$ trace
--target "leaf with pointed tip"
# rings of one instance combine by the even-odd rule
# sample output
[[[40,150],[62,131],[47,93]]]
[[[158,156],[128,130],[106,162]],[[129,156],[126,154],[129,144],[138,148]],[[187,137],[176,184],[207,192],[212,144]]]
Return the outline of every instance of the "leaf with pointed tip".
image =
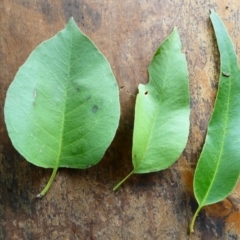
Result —
[[[148,70],[150,79],[147,85],[140,84],[136,102],[133,141],[133,146],[132,155],[134,170],[113,189],[116,190],[128,177],[134,173],[147,173],[162,170],[167,168],[177,160],[185,147],[187,142],[189,131],[189,119],[190,115],[187,65],[185,56],[181,51],[181,43],[176,27],[169,37],[164,41],[155,54],[150,66]]]
[[[119,94],[117,84],[108,62],[90,39],[81,32],[72,17],[65,28],[52,38],[39,45],[31,54],[27,60],[19,70],[8,90],[4,109],[6,126],[13,145],[28,161],[38,166],[55,169],[48,183],[39,196],[44,195],[50,186],[59,167],[79,168],[84,169],[99,162],[114,136],[118,126],[120,113]]]
[[[194,215],[190,228],[190,232],[193,232],[194,223],[197,216],[202,207],[218,202],[227,197],[236,185],[240,172],[240,103],[240,72],[237,57],[235,53],[233,44],[223,23],[217,14],[212,10],[210,16],[215,33],[220,54],[220,60],[221,64],[220,69],[220,75],[218,91],[215,104],[209,124],[206,138],[204,146],[198,162],[194,176],[194,190],[195,196],[199,205],[197,210]]]

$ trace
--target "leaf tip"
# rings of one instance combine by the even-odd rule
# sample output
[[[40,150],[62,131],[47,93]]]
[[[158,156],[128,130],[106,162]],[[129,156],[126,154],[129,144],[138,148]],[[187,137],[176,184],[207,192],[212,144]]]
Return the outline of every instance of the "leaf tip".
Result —
[[[75,21],[73,16],[72,15],[69,19],[68,23],[66,24],[69,25],[74,25],[78,27]]]
[[[180,37],[178,32],[178,28],[177,25],[175,25],[173,30],[171,34],[169,35],[168,39],[172,38],[176,40],[174,41],[176,41],[181,45]]]
[[[179,26],[175,25],[171,33],[168,38],[172,36],[174,36],[178,35],[178,27]]]
[[[74,17],[72,15],[69,19],[69,21],[74,21],[75,23]]]

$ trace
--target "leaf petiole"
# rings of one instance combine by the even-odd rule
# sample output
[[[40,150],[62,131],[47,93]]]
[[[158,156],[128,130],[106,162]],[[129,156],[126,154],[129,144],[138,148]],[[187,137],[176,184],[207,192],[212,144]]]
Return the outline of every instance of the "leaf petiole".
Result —
[[[190,232],[190,234],[194,232],[194,227],[195,221],[197,217],[200,210],[201,210],[202,206],[198,206],[198,207],[193,217],[189,228]]]
[[[129,174],[121,181],[113,188],[113,191],[116,191],[122,183],[126,181],[134,172],[134,169],[131,173],[130,171],[130,174]]]
[[[35,197],[39,198],[42,198],[46,193],[49,189],[56,175],[58,168],[58,166],[54,166],[56,167],[54,168],[51,176],[47,184],[43,190]]]

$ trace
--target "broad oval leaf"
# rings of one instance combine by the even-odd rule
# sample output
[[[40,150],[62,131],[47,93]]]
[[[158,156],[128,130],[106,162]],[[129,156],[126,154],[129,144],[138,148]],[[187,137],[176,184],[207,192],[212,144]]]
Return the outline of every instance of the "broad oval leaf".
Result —
[[[193,232],[194,223],[200,209],[204,206],[218,202],[227,197],[236,185],[240,172],[240,103],[240,74],[237,57],[235,53],[233,44],[222,21],[216,13],[212,11],[210,16],[215,33],[220,54],[220,60],[221,64],[220,69],[220,76],[217,96],[211,118],[209,122],[207,134],[204,146],[198,162],[194,176],[194,192],[199,206],[194,216],[190,227],[190,231]]]
[[[181,51],[181,43],[176,27],[169,37],[164,41],[155,54],[148,70],[149,74],[149,83],[145,85],[140,84],[136,102],[133,141],[132,158],[134,169],[128,176],[134,173],[148,173],[165,169],[174,163],[179,157],[187,143],[189,131],[189,119],[190,115],[189,100],[189,93],[187,65],[185,56]],[[114,188],[115,191],[126,178]]]
[[[90,39],[81,32],[72,18],[63,30],[49,40],[42,43],[33,51],[27,60],[19,70],[8,90],[4,109],[6,126],[13,145],[28,161],[38,166],[49,168],[54,168],[55,172],[60,167],[80,168],[84,169],[99,162],[114,136],[118,126],[120,113],[119,94],[117,84],[108,62]]]

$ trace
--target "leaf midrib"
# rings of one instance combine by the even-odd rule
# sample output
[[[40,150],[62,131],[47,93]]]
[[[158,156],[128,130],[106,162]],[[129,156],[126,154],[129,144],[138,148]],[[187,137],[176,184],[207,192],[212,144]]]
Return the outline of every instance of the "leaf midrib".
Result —
[[[63,147],[63,143],[62,138],[63,140],[63,135],[65,127],[65,121],[66,113],[65,115],[66,109],[67,98],[68,92],[68,82],[70,78],[70,76],[71,64],[70,64],[72,56],[72,44],[73,38],[72,29],[70,29],[71,35],[71,41],[69,49],[68,67],[68,72],[66,85],[64,99],[63,117],[62,124],[60,131],[59,144],[59,148],[58,155],[56,161],[56,163],[54,169],[58,168],[59,166],[60,159]]]
[[[229,118],[229,109],[231,96],[230,91],[231,93],[232,86],[231,79],[229,79],[228,96],[229,96],[227,104],[227,108],[226,115],[225,119],[226,119],[224,126],[224,132],[222,140],[220,153],[218,159],[218,163],[212,179],[211,184],[210,184],[205,196],[205,197],[202,202],[202,204],[199,204],[199,208],[203,207],[206,200],[209,195],[210,190],[211,190],[216,176],[218,172],[221,160],[221,157],[223,152],[223,148],[225,140],[228,120]],[[229,58],[229,55],[227,55],[228,57],[228,62],[229,66],[231,66]],[[220,80],[220,82],[223,81],[223,77],[221,75]],[[220,73],[221,74],[223,70],[221,66]],[[227,45],[226,43],[225,45]],[[231,74],[231,71],[230,72]],[[218,98],[218,95],[217,96]]]
[[[154,127],[155,126],[157,117],[160,110],[161,109],[159,105],[158,111],[157,109],[154,119],[154,122],[153,123],[150,131],[149,132],[148,139],[145,149],[144,153],[137,168],[134,169],[134,171],[135,173],[140,166],[144,159],[148,148],[149,148],[149,144],[152,134]],[[166,75],[168,74],[165,74],[164,79],[163,77],[163,82],[164,82],[162,90],[164,90],[166,79]],[[168,59],[168,62],[166,72],[167,73],[168,73],[170,58],[170,56]],[[148,85],[155,84],[155,81],[150,81]],[[160,97],[160,91],[159,93],[157,86],[156,88],[159,95]],[[149,73],[151,77],[151,75],[149,70]],[[162,102],[161,100],[161,104],[162,106]],[[152,78],[150,77],[150,79]],[[147,95],[146,97],[148,97]],[[168,55],[169,56],[169,53]],[[157,60],[158,62],[158,59]]]

